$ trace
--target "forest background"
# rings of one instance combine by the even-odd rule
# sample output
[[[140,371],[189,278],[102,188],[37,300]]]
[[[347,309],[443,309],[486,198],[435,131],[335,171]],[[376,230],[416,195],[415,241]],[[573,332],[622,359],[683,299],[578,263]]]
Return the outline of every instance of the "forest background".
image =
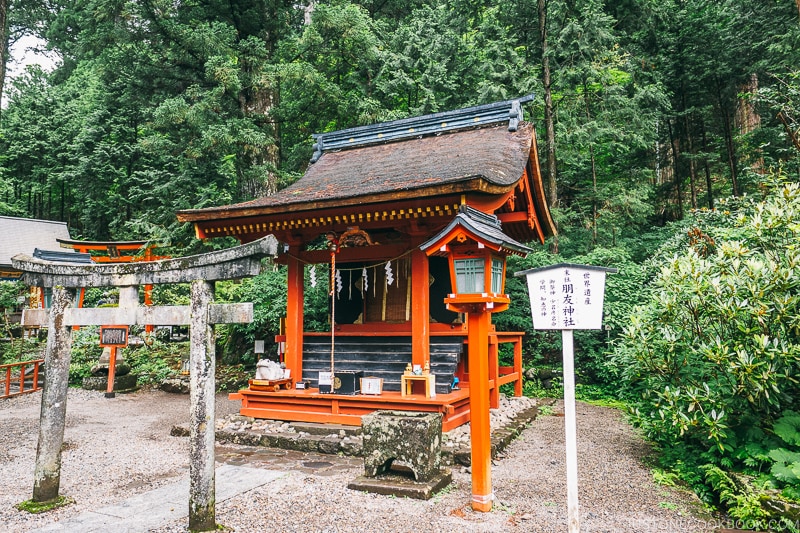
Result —
[[[754,521],[781,516],[787,530],[796,529],[800,487],[800,285],[800,193],[800,0],[398,0],[348,1],[0,0],[0,91],[7,103],[0,113],[0,215],[67,221],[74,239],[149,240],[173,256],[229,246],[231,241],[196,241],[191,227],[177,223],[175,211],[234,203],[273,193],[301,176],[312,154],[311,134],[534,94],[525,117],[535,123],[548,200],[560,233],[527,258],[510,263],[517,270],[566,260],[616,267],[620,273],[608,278],[605,330],[577,336],[579,378],[583,395],[624,400],[634,423],[660,448],[664,482],[686,481],[709,504]],[[276,268],[240,285],[223,287],[220,296],[256,302],[256,321],[250,326],[231,330],[222,353],[229,363],[252,364],[255,354],[239,349],[276,332],[285,297],[284,272]],[[526,331],[527,394],[546,394],[544,384],[558,384],[559,338],[531,330],[526,290],[519,280],[508,279],[514,306],[495,318],[499,328]],[[60,59],[52,72],[33,67],[11,80],[5,78],[9,46],[27,34]],[[324,295],[308,303],[310,327],[325,325]],[[156,297],[171,303],[186,296],[167,288]]]

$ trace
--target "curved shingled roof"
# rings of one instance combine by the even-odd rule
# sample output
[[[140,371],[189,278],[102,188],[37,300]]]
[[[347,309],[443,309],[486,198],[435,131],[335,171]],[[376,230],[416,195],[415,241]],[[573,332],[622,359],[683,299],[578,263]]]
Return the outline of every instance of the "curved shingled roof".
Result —
[[[507,189],[517,183],[523,174],[530,155],[533,124],[522,122],[516,131],[509,132],[507,124],[445,133],[439,135],[350,149],[325,151],[316,163],[310,164],[304,176],[292,185],[274,194],[242,203],[214,208],[181,211],[178,217],[186,222],[208,218],[202,214],[217,215],[222,212],[245,215],[281,210],[291,206],[301,209],[318,208],[329,202],[338,203],[343,200],[369,197],[371,201],[381,201],[381,197],[416,197],[421,189],[443,187],[451,190],[496,192]]]

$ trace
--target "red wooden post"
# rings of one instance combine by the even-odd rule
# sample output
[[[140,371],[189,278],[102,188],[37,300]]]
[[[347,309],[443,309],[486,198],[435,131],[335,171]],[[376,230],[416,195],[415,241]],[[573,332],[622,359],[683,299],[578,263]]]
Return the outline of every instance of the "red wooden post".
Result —
[[[34,363],[33,386],[33,391],[37,390],[38,386],[38,377],[39,371],[40,361],[36,360]]]
[[[303,329],[304,265],[296,258],[289,255],[287,269],[287,306],[286,329],[286,345],[285,360],[286,368],[291,370],[292,380],[297,381],[302,380]]]
[[[429,287],[429,265],[427,255],[421,250],[417,248],[411,254],[412,314],[411,318],[412,334],[412,364],[418,365],[423,369],[430,361],[430,310]]]
[[[470,419],[472,486],[472,508],[477,511],[487,512],[492,510],[491,451],[491,437],[489,413],[489,352],[488,339],[491,316],[489,312],[476,310],[468,314],[469,364]]]
[[[145,284],[144,287],[144,306],[153,306],[152,298],[153,284]],[[155,326],[151,324],[147,324],[145,327],[145,333],[150,334],[155,330]],[[149,247],[147,250],[147,255],[149,255],[150,249]]]
[[[488,380],[492,381],[493,385],[489,392],[489,407],[493,409],[499,408],[499,359],[498,338],[496,334],[491,334],[488,338]]]
[[[110,354],[108,376],[107,390],[105,394],[105,398],[114,398],[115,396],[114,389],[115,373],[116,357],[117,347],[113,346],[114,347],[110,347]]]
[[[517,375],[517,378],[515,382],[515,396],[520,397],[523,395],[523,378],[522,351],[522,340],[521,336],[518,336],[513,344],[514,350],[514,360],[513,365],[514,371]]]

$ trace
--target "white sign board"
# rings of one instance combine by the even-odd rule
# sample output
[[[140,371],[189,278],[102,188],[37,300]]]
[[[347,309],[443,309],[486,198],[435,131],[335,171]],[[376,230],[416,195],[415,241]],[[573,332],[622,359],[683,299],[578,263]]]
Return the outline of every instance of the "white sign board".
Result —
[[[536,269],[525,272],[528,284],[534,330],[550,330],[601,329],[606,270],[581,268],[577,266],[560,266],[556,268]]]

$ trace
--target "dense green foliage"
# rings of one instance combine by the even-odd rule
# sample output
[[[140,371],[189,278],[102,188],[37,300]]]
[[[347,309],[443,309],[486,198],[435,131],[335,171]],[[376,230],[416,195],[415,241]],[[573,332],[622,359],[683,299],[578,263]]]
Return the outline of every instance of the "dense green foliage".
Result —
[[[667,451],[666,457],[698,486],[708,483],[725,503],[738,507],[731,512],[746,512],[737,506],[746,504],[742,489],[733,496],[719,468],[730,469],[756,477],[755,486],[781,488],[786,497],[800,497],[800,416],[800,382],[796,379],[800,368],[800,254],[797,245],[800,234],[800,186],[792,182],[771,190],[763,201],[744,198],[726,205],[731,211],[718,212],[702,211],[694,214],[691,229],[683,235],[683,248],[676,251],[673,240],[657,256],[661,268],[633,314],[616,348],[613,362],[633,411],[633,421]],[[754,511],[748,519],[765,518]]]
[[[789,1],[756,7],[740,0],[653,3],[645,0],[618,2],[550,0],[539,11],[532,2],[441,0],[433,2],[267,2],[263,1],[188,3],[153,1],[64,0],[42,7],[25,0],[10,0],[13,33],[39,35],[63,61],[51,74],[32,69],[6,84],[7,106],[0,116],[0,214],[69,221],[74,236],[95,239],[149,238],[182,253],[202,246],[174,217],[174,211],[235,202],[270,193],[300,176],[311,153],[311,133],[536,93],[537,99],[526,113],[538,126],[543,164],[548,153],[541,118],[545,91],[551,97],[554,114],[555,191],[549,192],[560,228],[559,249],[568,255],[584,254],[599,246],[624,246],[635,262],[654,250],[640,238],[651,226],[682,218],[685,208],[713,204],[716,198],[755,190],[762,169],[781,161],[789,173],[796,173],[797,90],[798,15]],[[549,85],[543,86],[542,53],[548,58]]]

